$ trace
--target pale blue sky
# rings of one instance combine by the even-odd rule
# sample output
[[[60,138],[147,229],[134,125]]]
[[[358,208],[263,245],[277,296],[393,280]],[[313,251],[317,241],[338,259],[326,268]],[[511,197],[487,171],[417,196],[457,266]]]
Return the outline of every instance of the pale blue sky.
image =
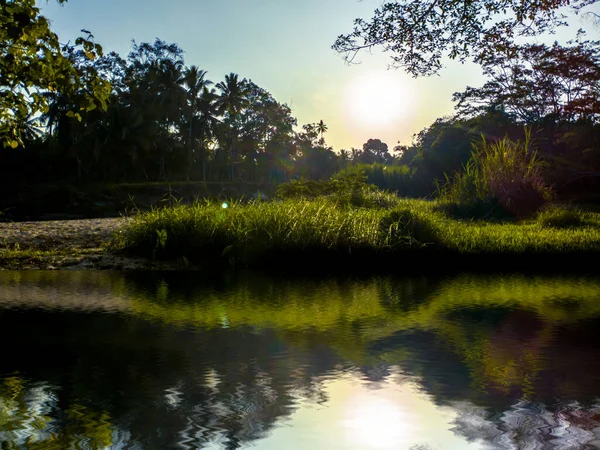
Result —
[[[387,71],[388,60],[387,55],[363,53],[358,58],[362,64],[349,66],[330,48],[336,37],[351,30],[353,18],[359,17],[370,18],[374,9],[382,4],[380,0],[71,0],[62,7],[51,1],[39,3],[43,13],[51,19],[53,28],[63,41],[76,38],[82,28],[90,30],[106,52],[116,51],[125,57],[130,50],[132,38],[139,42],[153,42],[156,37],[176,43],[185,50],[185,61],[208,71],[209,78],[216,82],[221,81],[226,73],[235,72],[268,90],[279,101],[290,105],[300,124],[323,120],[328,125],[327,142],[336,149],[359,147],[370,138],[380,138],[392,148],[398,141],[409,143],[412,135],[432,123],[436,118],[452,113],[451,94],[470,85],[479,85],[483,82],[477,65],[452,63],[437,76],[416,80],[400,71]],[[377,80],[392,84],[396,91],[393,96],[377,91]],[[371,95],[361,97],[359,91],[372,90]],[[570,31],[582,26],[577,18]],[[369,119],[369,109],[381,111]],[[585,28],[592,28],[587,21]]]

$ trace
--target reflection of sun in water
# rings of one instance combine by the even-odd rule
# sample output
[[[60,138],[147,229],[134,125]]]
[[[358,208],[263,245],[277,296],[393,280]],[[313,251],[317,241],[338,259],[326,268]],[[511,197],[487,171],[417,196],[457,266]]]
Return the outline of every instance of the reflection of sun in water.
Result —
[[[401,448],[398,444],[411,438],[411,428],[408,415],[402,411],[399,404],[385,398],[360,395],[353,398],[346,411],[346,417],[343,423],[347,430],[348,440],[361,448],[384,449],[394,449]]]
[[[409,117],[411,113],[415,108],[415,94],[414,89],[409,80],[394,72],[386,72],[359,76],[350,82],[345,92],[345,109],[349,119],[354,126],[378,127],[382,128],[396,123]]]

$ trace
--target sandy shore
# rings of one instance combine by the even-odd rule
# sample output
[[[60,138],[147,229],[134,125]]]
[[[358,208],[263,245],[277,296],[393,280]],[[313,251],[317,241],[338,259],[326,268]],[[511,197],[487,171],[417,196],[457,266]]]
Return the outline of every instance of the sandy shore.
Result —
[[[111,253],[106,248],[112,237],[127,222],[127,218],[103,218],[101,219],[66,220],[30,222],[14,222],[0,223],[0,270],[53,269],[108,269],[117,270],[140,269],[145,270],[170,269],[172,265],[150,261],[143,258],[133,258]]]
[[[23,249],[38,249],[42,250],[66,248],[83,249],[92,249],[101,247],[109,241],[113,233],[126,223],[127,219],[123,218],[106,218],[102,219],[64,220],[30,222],[16,222],[0,223],[0,246],[18,246]]]

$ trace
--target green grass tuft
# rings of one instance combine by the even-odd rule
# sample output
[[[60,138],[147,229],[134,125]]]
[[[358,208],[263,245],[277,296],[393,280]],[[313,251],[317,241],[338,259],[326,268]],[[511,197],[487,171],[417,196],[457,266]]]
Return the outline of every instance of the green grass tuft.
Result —
[[[581,210],[575,207],[555,206],[557,205],[542,209],[537,215],[536,222],[543,228],[556,228],[563,229],[576,228],[594,225],[593,220],[585,220],[589,217],[593,217],[593,216],[585,213]]]
[[[386,208],[360,207],[342,204],[329,197],[310,199],[292,199],[270,202],[232,203],[229,208],[223,209],[220,203],[207,202],[154,210],[134,217],[130,224],[116,237],[113,247],[135,254],[162,259],[185,258],[190,261],[216,265],[220,263],[248,267],[271,266],[289,266],[306,262],[308,257],[317,264],[329,257],[359,257],[362,263],[376,262],[378,258],[420,254],[509,255],[583,253],[600,252],[600,226],[572,228],[541,227],[537,221],[522,223],[494,223],[479,221],[458,221],[441,212],[437,203],[423,200],[408,200],[396,198],[394,205]],[[600,225],[600,215],[588,213],[587,223]]]
[[[454,209],[460,214],[470,213],[479,214],[486,210],[488,205],[500,206],[500,209],[495,207],[474,218],[489,218],[492,212],[508,214],[521,219],[531,217],[552,199],[553,193],[542,177],[542,169],[545,163],[537,155],[531,137],[530,130],[526,129],[525,141],[514,141],[506,138],[493,142],[487,142],[483,136],[480,143],[473,144],[473,152],[471,158],[461,171],[456,173],[452,179],[447,176],[445,185],[437,187],[437,198],[448,205],[453,204],[458,205]]]

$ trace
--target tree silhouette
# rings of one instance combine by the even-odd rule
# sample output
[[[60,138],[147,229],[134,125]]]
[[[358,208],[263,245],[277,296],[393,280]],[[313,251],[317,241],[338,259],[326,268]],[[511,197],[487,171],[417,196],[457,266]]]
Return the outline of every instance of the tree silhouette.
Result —
[[[577,41],[563,47],[556,42],[551,46],[540,44],[509,47],[497,53],[491,53],[482,57],[481,64],[488,81],[480,88],[469,87],[463,92],[454,94],[453,100],[458,102],[456,108],[460,117],[472,117],[491,110],[502,110],[512,119],[525,124],[541,123],[545,120],[569,122],[580,120],[597,121],[600,116],[600,41]]]
[[[320,138],[321,142],[324,142],[324,134],[328,129],[327,125],[322,121],[324,120],[320,120],[317,124],[316,127],[317,131],[320,135]]]
[[[430,75],[440,71],[443,57],[464,61],[473,56],[476,61],[490,52],[504,49],[520,37],[534,37],[567,24],[562,9],[567,7],[572,11],[579,12],[594,5],[599,0],[553,0],[545,2],[534,0],[476,0],[472,1],[440,0],[403,0],[385,3],[375,11],[372,20],[355,19],[353,32],[338,37],[333,46],[336,51],[344,54],[347,61],[352,61],[360,50],[378,47],[392,53],[393,65],[403,68],[412,75]]]
[[[391,157],[390,156],[387,144],[383,142],[379,139],[369,139],[363,146],[363,152],[373,154],[377,162],[384,162]]]
[[[221,92],[217,100],[217,104],[221,113],[225,115],[225,122],[228,128],[227,132],[228,136],[230,167],[230,180],[234,179],[235,142],[238,137],[237,121],[240,113],[247,103],[246,94],[247,92],[246,79],[240,80],[238,74],[232,73],[225,76],[225,81],[217,84],[216,87]]]
[[[205,78],[207,73],[206,71],[200,69],[196,66],[191,66],[185,70],[183,75],[184,85],[187,89],[188,123],[188,133],[187,178],[189,182],[192,167],[194,152],[194,123],[197,113],[200,111],[200,107],[203,106],[201,96],[213,82]]]

